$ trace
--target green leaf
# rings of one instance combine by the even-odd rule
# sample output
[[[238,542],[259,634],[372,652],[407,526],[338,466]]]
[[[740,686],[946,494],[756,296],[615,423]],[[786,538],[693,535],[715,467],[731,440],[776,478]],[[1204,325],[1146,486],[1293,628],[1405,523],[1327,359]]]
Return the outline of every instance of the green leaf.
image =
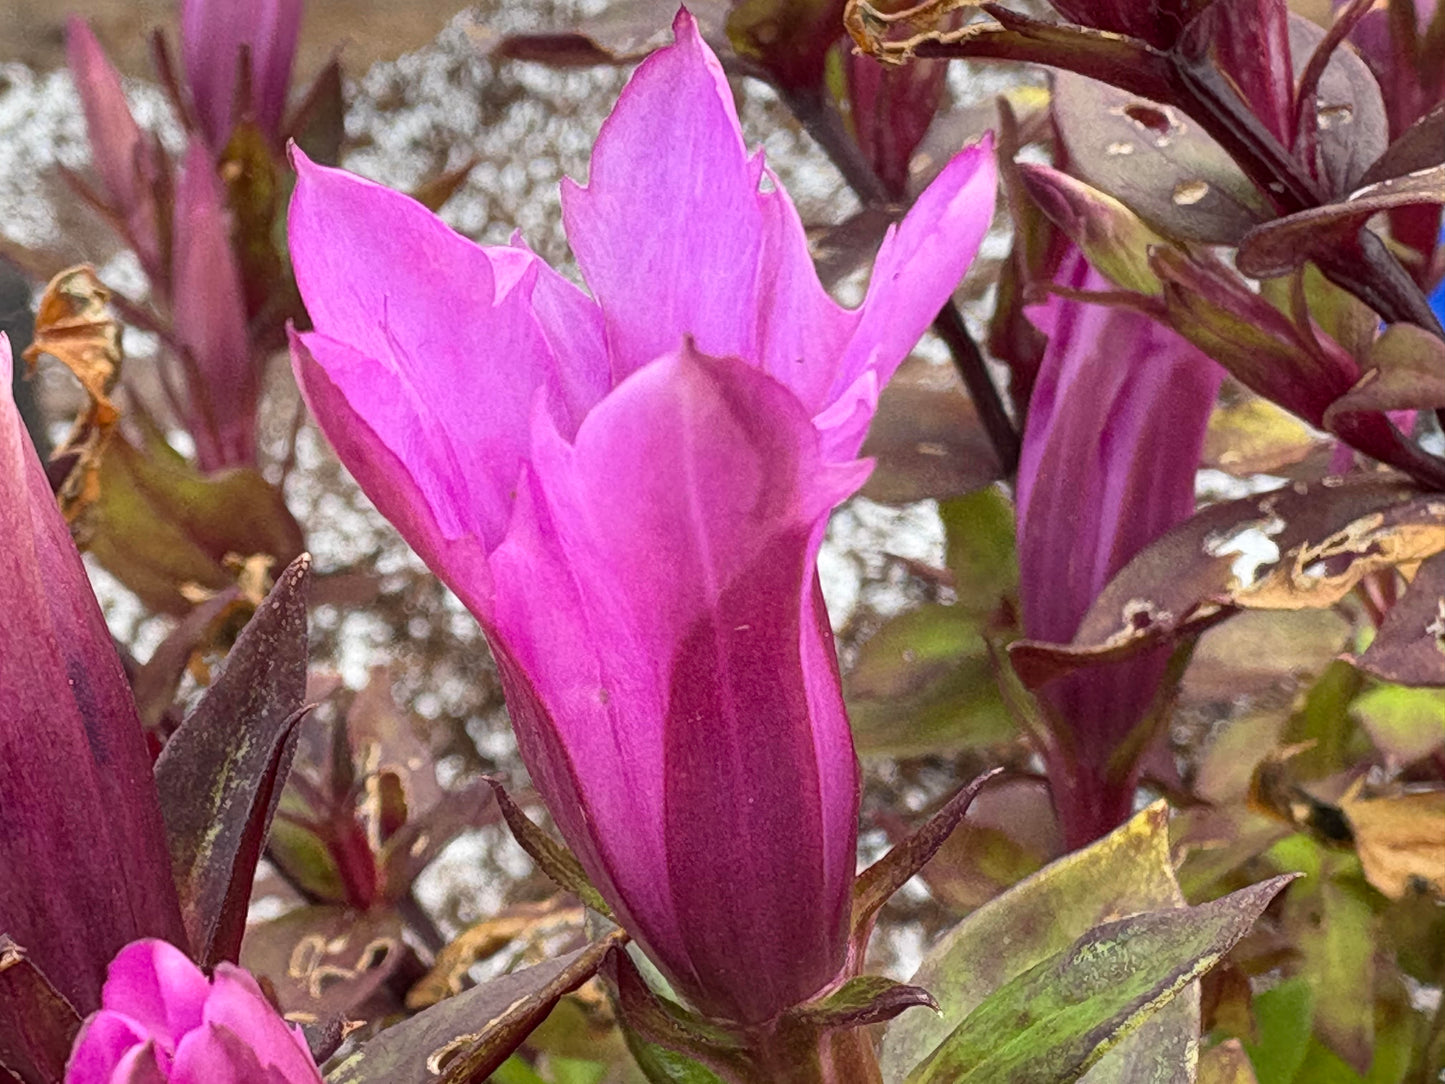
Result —
[[[974,613],[993,613],[1001,598],[1017,593],[1019,575],[1016,555],[1013,505],[998,487],[991,486],[940,504],[939,513],[947,534],[946,562],[954,577],[959,606]]]
[[[1313,995],[1309,982],[1295,977],[1253,998],[1253,1009],[1260,1041],[1246,1044],[1259,1084],[1292,1084],[1304,1059],[1309,1042],[1313,1012]]]
[[[891,619],[863,644],[844,682],[856,747],[862,756],[899,757],[946,753],[1001,744],[1015,737],[1015,725],[1005,710],[996,685],[980,619],[958,606],[929,604]]]
[[[590,881],[577,858],[561,843],[555,840],[527,816],[523,810],[512,801],[499,780],[488,778],[484,780],[490,787],[506,822],[515,839],[550,879],[560,887],[578,897],[584,904],[600,914],[611,917],[610,909]]]
[[[974,1084],[1006,1080],[1016,1084],[1064,1084],[1076,1080],[1108,1050],[1205,973],[1248,931],[1268,903],[1291,879],[1284,875],[1199,906],[1147,913],[1097,926],[1066,949],[1015,978],[987,997],[909,1079],[910,1084]]]
[[[1407,764],[1426,756],[1445,745],[1445,710],[1441,710],[1445,695],[1440,689],[1410,688],[1394,685],[1382,685],[1364,692],[1353,701],[1352,709],[1377,747],[1398,763]]]
[[[1067,947],[1081,935],[1105,921],[1132,914],[1182,906],[1186,902],[1174,877],[1169,847],[1167,806],[1158,802],[1097,843],[1063,857],[973,912],[934,947],[909,982],[929,990],[940,1003],[941,1014],[909,1013],[892,1022],[885,1036],[880,1057],[884,1080],[897,1083],[934,1050],[989,994]],[[1138,1039],[1127,1041],[1089,1077],[1093,1084],[1106,1080],[1128,1081],[1122,1072],[1128,1045],[1157,1046],[1169,1031],[1197,1039],[1199,1028],[1198,995],[1189,995],[1163,1011]],[[1111,1075],[1110,1063],[1120,1067],[1118,1075]]]

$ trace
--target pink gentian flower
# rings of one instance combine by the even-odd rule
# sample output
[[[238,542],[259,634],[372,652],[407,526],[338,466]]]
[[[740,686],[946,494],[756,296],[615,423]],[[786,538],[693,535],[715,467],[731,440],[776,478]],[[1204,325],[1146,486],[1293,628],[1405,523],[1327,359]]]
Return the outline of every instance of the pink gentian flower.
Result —
[[[843,310],[820,287],[797,213],[760,156],[748,154],[720,65],[684,10],[674,24],[677,41],[640,65],[599,136],[587,187],[564,183],[563,220],[591,297],[520,246],[478,248],[407,197],[294,155],[299,174],[289,231],[296,277],[316,330],[292,336],[296,372],[317,419],[362,487],[481,621],[497,658],[522,754],[562,833],[622,922],[682,993],[709,1015],[746,1023],[765,1022],[833,981],[841,971],[855,858],[858,774],[814,562],[831,508],[857,490],[869,468],[855,459],[882,386],[954,290],[991,220],[996,181],[989,147],[973,146],[948,165],[882,247],[861,309]]]
[[[210,981],[182,951],[161,940],[141,940],[126,946],[111,963],[102,994],[102,1009],[88,1019],[77,1037],[66,1072],[64,1084],[321,1084],[322,1079],[299,1027],[288,1025],[266,999],[250,973],[227,963],[218,964]]]
[[[276,145],[279,141],[302,16],[303,0],[182,0],[180,18],[181,54],[200,129],[213,150],[225,147],[238,113],[253,122]],[[248,99],[238,102],[241,47],[249,50],[251,76]]]
[[[1050,338],[1030,402],[1016,483],[1021,602],[1024,631],[1031,639],[1068,643],[1099,592],[1139,550],[1194,512],[1195,481],[1205,430],[1223,374],[1222,368],[1175,333],[1134,310],[1054,297],[1033,312],[1032,320]],[[1131,813],[1139,755],[1117,764],[1116,752],[1149,710],[1164,675],[1169,649],[1162,646],[1125,661],[1087,667],[1047,683],[1038,691],[1058,734],[1047,758],[1054,801],[1069,849],[1084,845],[1120,824]],[[1066,256],[1056,281],[1075,290],[1106,291],[1110,284],[1075,251]]]

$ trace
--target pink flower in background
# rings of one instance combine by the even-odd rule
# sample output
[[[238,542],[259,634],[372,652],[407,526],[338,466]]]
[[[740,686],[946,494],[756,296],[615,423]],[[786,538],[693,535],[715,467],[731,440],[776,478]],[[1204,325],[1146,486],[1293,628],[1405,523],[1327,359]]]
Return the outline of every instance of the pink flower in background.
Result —
[[[1032,319],[1050,338],[1029,407],[1017,482],[1018,539],[1023,627],[1030,638],[1061,643],[1071,642],[1092,602],[1117,571],[1144,546],[1193,513],[1195,479],[1206,426],[1224,371],[1174,332],[1135,311],[1054,297],[1034,312]],[[1145,716],[1163,679],[1169,648],[1156,648],[1132,659],[1082,669],[1043,685],[1039,693],[1061,733],[1049,756],[1049,776],[1069,849],[1086,844],[1121,823],[1131,812],[1139,757],[1120,766],[1113,755]],[[1076,252],[1067,255],[1056,281],[1075,289],[1104,291],[1110,284]]]
[[[182,951],[161,940],[141,940],[128,945],[112,960],[102,994],[102,1009],[87,1020],[78,1036],[65,1075],[66,1084],[318,1084],[322,1079],[299,1028],[285,1023],[248,972],[229,964],[219,964],[210,981]]]
[[[844,310],[821,289],[796,211],[758,154],[748,154],[722,70],[685,11],[675,21],[677,41],[640,65],[599,136],[587,187],[563,184],[563,219],[590,297],[521,246],[478,248],[407,197],[295,155],[299,174],[289,228],[297,279],[316,330],[292,337],[296,371],[316,417],[362,488],[481,621],[498,660],[521,752],[560,829],[620,919],[684,995],[711,1015],[752,1023],[768,1020],[832,982],[842,968],[855,853],[859,778],[814,564],[830,510],[859,487],[869,467],[855,459],[881,388],[948,298],[971,260],[992,215],[996,174],[988,146],[971,147],[947,166],[881,248],[862,307]]]
[[[225,146],[238,115],[252,120],[274,145],[279,141],[302,16],[303,0],[182,0],[180,29],[183,64],[201,131],[214,151]],[[242,89],[240,59],[242,47],[247,48],[250,59],[249,97],[242,101],[236,100]]]

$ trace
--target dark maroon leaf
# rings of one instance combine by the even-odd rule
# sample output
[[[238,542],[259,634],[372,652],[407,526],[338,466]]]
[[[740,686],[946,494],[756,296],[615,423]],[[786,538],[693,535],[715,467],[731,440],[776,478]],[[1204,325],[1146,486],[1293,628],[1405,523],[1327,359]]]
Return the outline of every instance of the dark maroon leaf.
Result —
[[[393,1026],[367,1042],[328,1075],[328,1084],[482,1084],[548,1015],[557,1001],[593,976],[609,954],[623,945],[626,935],[617,931],[581,950],[499,978],[441,1002]]]
[[[404,923],[395,911],[380,907],[361,913],[342,905],[327,904],[302,907],[248,929],[241,953],[241,965],[270,981],[282,1011],[299,1019],[323,1021],[337,1017],[372,1017],[400,1010],[397,997],[389,997],[373,1013],[364,1008],[408,959],[410,951],[403,938]]]
[[[1285,274],[1307,261],[1346,245],[1375,214],[1398,207],[1420,204],[1445,203],[1445,164],[1380,182],[1355,192],[1346,200],[1299,212],[1256,227],[1240,240],[1237,261],[1240,271],[1252,277],[1262,278]]]
[[[315,78],[286,125],[286,130],[306,155],[314,161],[327,165],[338,166],[344,135],[344,96],[339,62],[334,57]]]
[[[1370,167],[1361,179],[1361,185],[1368,185],[1433,167],[1445,163],[1445,103],[1441,103],[1405,130]]]
[[[1359,186],[1368,168],[1386,151],[1390,131],[1380,88],[1367,64],[1350,48],[1339,48],[1334,51],[1315,88],[1313,108],[1304,108],[1300,126],[1315,122],[1316,157],[1314,168],[1326,193],[1339,198]],[[1296,71],[1303,71],[1326,34],[1319,26],[1296,13],[1289,16],[1290,45]]]
[[[1207,627],[1247,602],[1246,593],[1271,583],[1275,574],[1288,578],[1298,557],[1311,545],[1327,540],[1368,517],[1419,513],[1426,515],[1439,500],[1396,478],[1351,477],[1293,486],[1264,495],[1214,505],[1199,512],[1144,549],[1119,572],[1089,608],[1071,645],[1022,640],[1009,645],[1009,658],[1023,683],[1032,688],[1079,667],[1127,657],[1145,648]],[[1234,582],[1232,540],[1251,528],[1260,531],[1279,549],[1279,559],[1265,564],[1247,587]]]
[[[62,1079],[73,1039],[81,1024],[81,1017],[72,1006],[49,982],[20,945],[0,932],[0,1069],[7,1069],[25,1084],[51,1084]]]
[[[1271,218],[1270,207],[1225,150],[1177,108],[1144,99],[1113,86],[1067,72],[1056,73],[1053,107],[1071,171],[1092,186],[1117,198],[1167,238],[1233,245],[1253,227]]]
[[[1283,147],[1291,147],[1294,141],[1294,70],[1289,43],[1288,10],[1284,0],[1216,0],[1192,21],[1177,43],[1180,51],[1194,59],[1210,58],[1228,77],[1249,108]]]
[[[179,621],[135,675],[132,687],[143,722],[148,728],[168,730],[162,723],[175,705],[176,694],[187,668],[195,652],[216,640],[217,627],[237,605],[242,596],[240,588],[232,585],[200,603]]]
[[[218,677],[167,743],[156,765],[156,776],[183,916],[195,959],[205,967],[237,956],[256,864],[294,752],[296,726],[304,713],[307,659],[305,587],[312,559],[305,553],[290,564],[237,640]]]
[[[1445,686],[1445,553],[1440,553],[1421,563],[1404,596],[1391,608],[1370,646],[1354,662],[1359,668],[1384,680],[1407,686]]]

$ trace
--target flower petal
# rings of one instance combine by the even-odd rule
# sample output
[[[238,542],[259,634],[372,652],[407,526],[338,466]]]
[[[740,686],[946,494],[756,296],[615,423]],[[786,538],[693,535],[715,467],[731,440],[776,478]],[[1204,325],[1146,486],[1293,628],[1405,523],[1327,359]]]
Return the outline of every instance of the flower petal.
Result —
[[[886,383],[952,295],[975,256],[992,219],[998,178],[990,136],[956,155],[922,193],[899,225],[887,234],[876,259],[856,330],[836,370],[827,406],[833,417],[853,419],[837,426],[827,442],[831,453],[843,457],[855,455],[867,431],[858,425],[859,414],[843,407],[870,385],[859,381],[867,372],[874,374],[876,390]]]
[[[144,939],[129,944],[117,954],[109,967],[102,995],[104,1007],[123,1013],[158,1040],[166,1051],[173,1053],[181,1037],[200,1024],[205,1003],[210,993],[210,983],[194,962],[175,946],[157,939]]]
[[[490,612],[491,580],[483,545],[467,515],[471,496],[462,469],[428,417],[425,405],[417,402],[381,363],[319,333],[292,332],[290,338],[294,373],[310,410],[340,458],[375,505],[425,561],[479,617]]]
[[[245,1046],[253,1050],[264,1067],[277,1071],[289,1082],[320,1081],[320,1076],[300,1030],[289,1026],[265,998],[254,978],[244,970],[223,962],[216,968],[211,995],[205,1006],[205,1021],[214,1029],[233,1035]],[[209,1084],[202,1077],[199,1084]]]
[[[808,414],[786,388],[742,362],[683,351],[644,366],[595,409],[568,446],[541,413],[533,464],[506,540],[492,557],[498,592],[492,628],[523,753],[568,840],[639,936],[681,988],[715,1012],[756,1022],[801,999],[831,978],[841,964],[842,918],[852,873],[857,778],[827,632],[814,592],[814,560],[827,512],[862,483],[867,466],[825,464]]]
[[[312,164],[299,150],[292,150],[299,176],[292,203],[289,229],[297,282],[318,333],[373,363],[330,375],[364,417],[370,405],[394,398],[407,400],[435,447],[448,447],[455,461],[453,482],[466,497],[432,509],[448,539],[474,532],[490,548],[501,540],[520,463],[525,459],[533,394],[538,387],[548,387],[559,412],[574,422],[606,388],[606,359],[599,354],[583,369],[577,348],[587,331],[545,328],[538,322],[541,315],[573,316],[584,306],[562,289],[537,257],[521,249],[483,249],[459,236],[414,200],[344,172]],[[392,444],[392,452],[407,463],[410,447]],[[569,365],[564,373],[552,348],[555,340]],[[314,357],[323,367],[328,363],[308,336]]]
[[[155,1066],[156,1056],[147,1029],[123,1013],[103,1010],[89,1016],[77,1036],[66,1069],[65,1084],[106,1084],[118,1076],[117,1070],[125,1064],[132,1066],[132,1076],[136,1063],[144,1064],[147,1059]]]
[[[753,357],[754,315],[758,306],[757,273],[762,223],[758,200],[760,163],[748,160],[730,91],[719,62],[703,42],[692,16],[682,9],[673,24],[678,44],[655,51],[638,67],[596,140],[587,188],[564,180],[562,195],[565,230],[587,284],[605,314],[614,384],[651,360],[674,352],[689,334],[700,351],[716,356]]]

